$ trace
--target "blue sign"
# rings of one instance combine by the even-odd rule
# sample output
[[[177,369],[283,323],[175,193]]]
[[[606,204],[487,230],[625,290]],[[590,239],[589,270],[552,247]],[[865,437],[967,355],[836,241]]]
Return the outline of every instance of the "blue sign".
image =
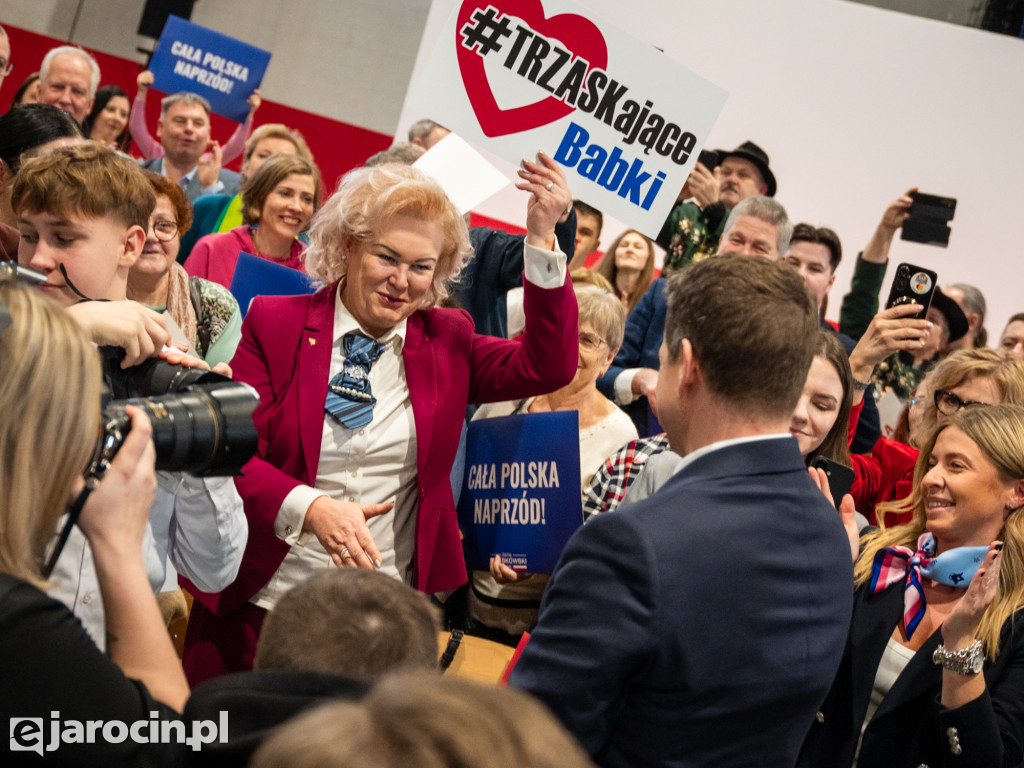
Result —
[[[470,423],[467,435],[465,479],[458,507],[458,517],[470,569],[488,571],[490,557],[496,554],[513,570],[535,573],[551,573],[568,539],[582,523],[578,412],[573,411],[518,415],[476,420]]]
[[[244,317],[253,298],[262,295],[303,295],[315,292],[316,286],[312,278],[300,271],[240,250],[232,279],[230,290],[239,304],[241,316]]]
[[[187,91],[201,95],[210,102],[212,111],[240,123],[245,121],[249,111],[247,100],[254,90],[259,87],[271,57],[269,52],[174,16],[169,17],[150,63],[150,70],[154,76],[154,87],[167,93]]]

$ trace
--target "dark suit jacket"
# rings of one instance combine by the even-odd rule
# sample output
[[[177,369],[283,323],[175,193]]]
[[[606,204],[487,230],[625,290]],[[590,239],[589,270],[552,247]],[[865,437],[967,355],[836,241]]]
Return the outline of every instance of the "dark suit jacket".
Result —
[[[478,333],[508,338],[506,293],[510,290],[521,286],[523,281],[525,235],[513,235],[501,230],[488,227],[471,227],[469,232],[475,255],[462,271],[458,283],[452,288],[452,293],[462,307],[468,311],[473,319]],[[556,224],[555,233],[558,247],[571,262],[574,252],[576,218],[574,210],[565,222]]]
[[[937,630],[909,662],[884,699],[866,729],[858,765],[873,768],[960,766],[966,767],[1017,766],[1024,755],[1024,617],[1019,617],[1012,635],[1009,624],[1003,630],[997,662],[986,661],[983,671],[988,693],[958,709],[948,710],[940,705],[942,670],[932,663],[932,654],[941,641],[941,630]],[[867,709],[877,669],[889,638],[903,616],[903,587],[896,584],[874,596],[863,587],[856,594],[852,628],[842,664],[818,718],[814,721],[798,765],[802,768],[844,768],[850,765]],[[954,756],[947,728],[956,728],[962,754]]]
[[[725,447],[695,459],[646,500],[591,519],[570,540],[544,594],[538,623],[509,681],[542,699],[602,766],[791,766],[839,665],[850,620],[853,584],[849,545],[836,513],[809,478],[795,440],[780,438]]]
[[[570,279],[562,288],[546,290],[526,282],[527,325],[521,343],[475,334],[471,319],[465,311],[444,309],[419,310],[409,317],[402,355],[415,423],[418,494],[415,558],[416,586],[427,593],[453,589],[467,580],[449,474],[458,448],[466,404],[523,398],[555,390],[573,379],[578,361],[577,307]],[[235,379],[252,385],[261,397],[253,416],[259,439],[257,454],[245,466],[236,482],[250,526],[248,541],[236,581],[219,594],[192,592],[203,605],[221,617],[245,603],[269,581],[289,550],[289,545],[275,535],[274,522],[285,496],[300,483],[314,487],[319,461],[331,354],[337,283],[308,296],[256,297],[245,318],[241,341],[232,363]]]
[[[659,351],[664,333],[665,319],[667,311],[667,300],[664,293],[666,278],[655,279],[627,318],[623,341],[620,349],[606,373],[597,380],[598,389],[607,397],[614,400],[614,379],[627,368],[645,368],[660,369]],[[646,398],[642,397],[624,408],[634,422],[641,437],[650,436],[663,431],[651,414]]]
[[[221,712],[228,712],[228,742],[204,744],[200,751],[186,750],[183,764],[188,768],[244,768],[260,745],[279,726],[300,713],[330,701],[359,700],[369,691],[370,683],[342,676],[306,671],[255,671],[225,675],[196,686],[187,702],[183,717],[188,722],[207,720],[218,724]]]
[[[218,179],[224,184],[224,188],[218,192],[232,196],[238,193],[240,188],[241,176],[236,172],[222,168],[219,173]],[[203,194],[198,179],[195,174],[184,188],[188,199],[191,203]],[[143,169],[159,173],[162,166],[162,158],[154,158],[141,163]]]

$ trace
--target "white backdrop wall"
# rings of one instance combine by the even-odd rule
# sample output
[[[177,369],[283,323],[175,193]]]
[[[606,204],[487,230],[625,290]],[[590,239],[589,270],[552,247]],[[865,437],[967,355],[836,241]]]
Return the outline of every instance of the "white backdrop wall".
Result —
[[[867,240],[887,202],[911,186],[960,199],[949,250],[895,242],[892,257],[936,268],[943,284],[965,280],[981,287],[990,301],[989,331],[996,336],[1009,315],[1024,308],[1018,259],[1024,249],[1013,227],[1024,211],[1024,84],[1024,41],[839,0],[630,0],[581,0],[592,16],[610,20],[731,92],[710,140],[714,147],[732,147],[750,138],[768,150],[779,182],[779,197],[794,219],[834,227],[842,237],[847,255],[840,269],[829,316],[835,317],[852,269],[853,256]],[[267,99],[387,134],[403,136],[408,125],[420,116],[402,107],[410,77],[436,38],[438,27],[457,0],[204,0],[195,4],[194,21],[271,50],[275,55],[263,89]],[[132,59],[140,39],[135,32],[144,0],[1,0],[0,21],[65,40],[78,13],[74,42]],[[480,208],[482,213],[521,224],[523,205],[515,191],[505,191]],[[610,222],[603,236],[606,245],[623,227]]]
[[[718,0],[712,3],[689,0],[631,0],[626,14],[622,0],[581,0],[593,17],[613,20],[635,37],[664,49],[668,55],[731,93],[711,136],[710,146],[731,148],[750,138],[766,149],[779,183],[777,196],[795,220],[833,227],[841,236],[845,249],[828,315],[837,318],[841,296],[848,289],[854,258],[869,238],[888,202],[911,187],[959,199],[948,250],[895,241],[891,257],[936,269],[942,285],[964,281],[981,287],[989,302],[988,332],[997,338],[1008,316],[1024,309],[1020,260],[1024,250],[1016,225],[1024,213],[1024,79],[1024,41],[839,0]],[[522,224],[523,204],[514,190],[504,190],[478,209],[484,214]],[[416,68],[435,42],[439,26],[458,0],[435,0],[428,18]],[[606,246],[625,226],[607,223],[601,239]],[[400,133],[420,115],[404,110],[399,123]]]

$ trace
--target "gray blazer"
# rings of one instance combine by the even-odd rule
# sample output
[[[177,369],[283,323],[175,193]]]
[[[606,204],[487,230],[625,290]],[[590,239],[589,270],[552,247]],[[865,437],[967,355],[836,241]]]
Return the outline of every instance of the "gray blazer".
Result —
[[[219,173],[219,179],[225,187],[218,192],[230,195],[238,194],[240,188],[241,178],[239,173],[222,168]],[[184,188],[188,199],[191,203],[203,193],[196,174],[195,174]],[[145,161],[140,164],[143,169],[161,173],[163,166],[163,157]]]

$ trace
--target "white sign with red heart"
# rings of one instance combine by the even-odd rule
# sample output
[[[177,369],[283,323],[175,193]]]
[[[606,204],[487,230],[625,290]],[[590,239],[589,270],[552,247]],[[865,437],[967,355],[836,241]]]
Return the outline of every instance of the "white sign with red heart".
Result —
[[[629,36],[615,26],[588,17],[586,9],[568,0],[464,0],[454,9],[409,96],[409,103],[423,116],[435,120],[470,141],[514,163],[542,149],[564,166],[573,195],[654,238],[658,233],[726,100],[726,92],[646,44]]]

